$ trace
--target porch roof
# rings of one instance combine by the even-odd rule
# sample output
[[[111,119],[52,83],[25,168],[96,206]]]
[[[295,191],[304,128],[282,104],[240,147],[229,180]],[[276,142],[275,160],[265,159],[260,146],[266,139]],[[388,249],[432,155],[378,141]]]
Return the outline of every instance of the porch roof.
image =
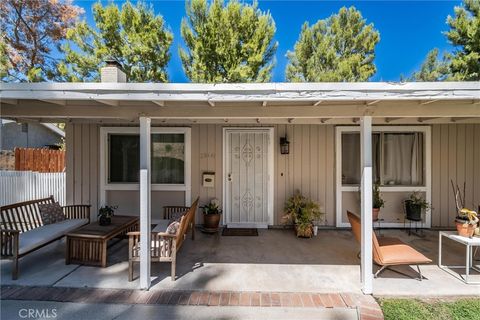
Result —
[[[187,119],[204,121],[209,120],[254,120],[258,122],[286,121],[290,122],[294,119],[324,119],[352,118],[370,115],[376,118],[403,117],[476,118],[480,117],[480,82],[423,82],[407,83],[363,82],[361,83],[247,83],[236,84],[148,83],[27,83],[1,84],[0,91],[2,116],[13,118],[39,118],[43,120],[74,119],[90,119],[135,120],[140,115],[153,118],[174,120]]]

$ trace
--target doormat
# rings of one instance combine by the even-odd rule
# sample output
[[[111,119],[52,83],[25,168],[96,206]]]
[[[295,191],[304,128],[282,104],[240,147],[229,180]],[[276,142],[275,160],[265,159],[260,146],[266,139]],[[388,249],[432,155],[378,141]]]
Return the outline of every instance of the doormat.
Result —
[[[224,228],[222,232],[222,236],[258,236],[258,230],[255,228]]]

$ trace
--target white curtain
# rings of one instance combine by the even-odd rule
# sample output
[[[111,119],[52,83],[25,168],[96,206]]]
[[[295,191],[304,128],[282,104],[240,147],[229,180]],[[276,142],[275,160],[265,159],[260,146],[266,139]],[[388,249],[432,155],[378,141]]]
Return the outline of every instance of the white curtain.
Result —
[[[381,135],[382,153],[382,183],[385,185],[423,185],[423,133],[384,133]]]

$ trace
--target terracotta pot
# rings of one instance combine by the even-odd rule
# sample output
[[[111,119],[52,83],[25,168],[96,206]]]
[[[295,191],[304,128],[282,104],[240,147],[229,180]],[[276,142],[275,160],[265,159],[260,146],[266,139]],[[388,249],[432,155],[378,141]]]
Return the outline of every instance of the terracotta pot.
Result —
[[[378,219],[379,214],[380,210],[380,208],[372,208],[372,221],[377,221]]]
[[[460,236],[467,237],[471,238],[474,234],[476,226],[477,225],[468,224],[461,221],[456,220],[456,227],[457,231]]]
[[[207,230],[211,231],[218,230],[219,222],[220,222],[221,214],[203,214],[204,225],[204,229]]]
[[[298,225],[295,225],[295,230],[297,238],[298,237],[306,238],[310,238],[312,237],[314,233],[313,225],[312,223],[309,227],[305,228],[299,228]]]

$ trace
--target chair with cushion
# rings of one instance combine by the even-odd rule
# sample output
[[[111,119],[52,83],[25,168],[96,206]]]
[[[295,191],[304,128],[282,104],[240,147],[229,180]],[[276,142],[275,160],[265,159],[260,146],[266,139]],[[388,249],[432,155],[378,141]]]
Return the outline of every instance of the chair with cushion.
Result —
[[[151,262],[171,262],[171,279],[175,282],[176,264],[176,256],[182,245],[186,237],[186,233],[191,229],[192,233],[192,241],[194,238],[194,221],[199,199],[197,198],[191,207],[166,207],[165,214],[169,219],[159,220],[157,224],[151,233]],[[140,232],[128,232],[129,240],[129,281],[133,281],[133,264],[140,261]]]
[[[372,232],[373,258],[374,262],[381,267],[374,275],[375,278],[386,269],[389,269],[395,272],[403,274],[397,270],[391,269],[392,266],[407,265],[416,265],[419,273],[419,281],[423,279],[419,265],[422,264],[428,264],[433,261],[397,238],[389,237],[382,237],[378,240],[374,232]],[[347,215],[352,228],[352,231],[357,241],[361,244],[361,221],[359,216],[351,212],[347,211]]]

